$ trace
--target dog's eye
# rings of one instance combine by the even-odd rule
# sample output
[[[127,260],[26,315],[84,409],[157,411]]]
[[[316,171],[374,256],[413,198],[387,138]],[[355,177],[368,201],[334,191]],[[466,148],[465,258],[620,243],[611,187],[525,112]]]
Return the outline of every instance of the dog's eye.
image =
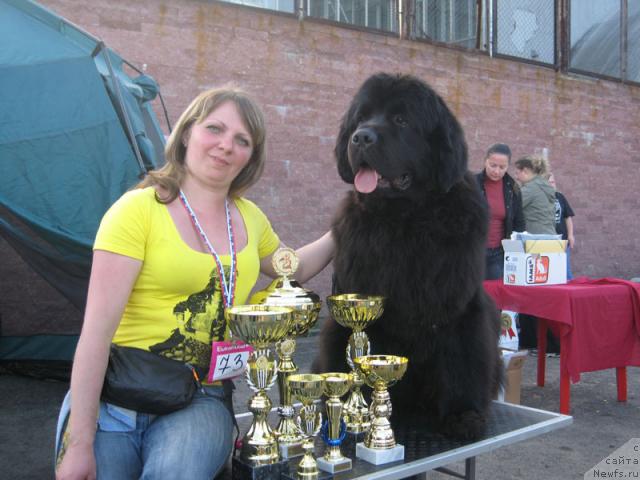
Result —
[[[398,114],[393,117],[393,121],[398,125],[404,127],[408,125],[408,123],[404,116]]]

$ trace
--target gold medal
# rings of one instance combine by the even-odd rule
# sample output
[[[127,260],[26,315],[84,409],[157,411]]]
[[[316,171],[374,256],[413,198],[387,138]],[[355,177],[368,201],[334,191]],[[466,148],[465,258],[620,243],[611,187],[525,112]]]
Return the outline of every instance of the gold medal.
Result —
[[[272,266],[278,275],[286,277],[293,275],[297,270],[299,261],[297,255],[294,250],[288,247],[281,247],[272,255]]]
[[[291,355],[294,353],[295,349],[295,342],[292,338],[288,338],[280,342],[280,351],[285,355]]]
[[[256,359],[256,365],[257,369],[262,370],[267,369],[269,365],[269,362],[266,356],[261,356]]]

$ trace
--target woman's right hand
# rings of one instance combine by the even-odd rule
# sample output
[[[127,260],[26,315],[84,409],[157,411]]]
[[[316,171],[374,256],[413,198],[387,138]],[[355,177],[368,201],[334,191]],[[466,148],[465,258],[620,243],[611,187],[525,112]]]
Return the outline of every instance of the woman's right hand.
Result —
[[[92,444],[70,444],[64,454],[62,461],[56,470],[56,480],[96,480],[96,463]]]

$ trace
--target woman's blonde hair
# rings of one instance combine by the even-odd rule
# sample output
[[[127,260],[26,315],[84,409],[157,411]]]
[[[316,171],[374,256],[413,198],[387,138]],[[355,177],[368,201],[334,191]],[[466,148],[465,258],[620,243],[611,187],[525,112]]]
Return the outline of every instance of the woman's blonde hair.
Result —
[[[216,109],[222,104],[230,101],[234,103],[251,137],[253,146],[251,158],[247,164],[239,173],[230,185],[229,193],[230,197],[237,197],[258,181],[264,169],[266,132],[263,114],[257,104],[241,89],[234,87],[223,87],[205,91],[199,94],[181,115],[169,137],[165,146],[165,165],[159,169],[148,172],[147,176],[136,187],[141,188],[158,185],[167,191],[168,195],[161,198],[156,194],[157,200],[162,203],[169,203],[177,198],[179,192],[186,173],[185,165],[186,145],[185,140],[192,126],[203,121]]]
[[[516,168],[520,169],[527,168],[533,171],[536,175],[545,176],[549,171],[550,173],[550,168],[548,160],[540,156],[529,155],[518,159],[515,163]]]

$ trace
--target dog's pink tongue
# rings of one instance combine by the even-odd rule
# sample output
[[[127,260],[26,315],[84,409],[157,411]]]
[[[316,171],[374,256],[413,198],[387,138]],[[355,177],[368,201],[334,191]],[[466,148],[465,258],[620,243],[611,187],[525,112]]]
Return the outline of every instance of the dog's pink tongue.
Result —
[[[357,191],[361,193],[371,193],[376,189],[378,180],[378,176],[376,171],[368,167],[362,167],[357,173],[354,180],[354,184]]]

